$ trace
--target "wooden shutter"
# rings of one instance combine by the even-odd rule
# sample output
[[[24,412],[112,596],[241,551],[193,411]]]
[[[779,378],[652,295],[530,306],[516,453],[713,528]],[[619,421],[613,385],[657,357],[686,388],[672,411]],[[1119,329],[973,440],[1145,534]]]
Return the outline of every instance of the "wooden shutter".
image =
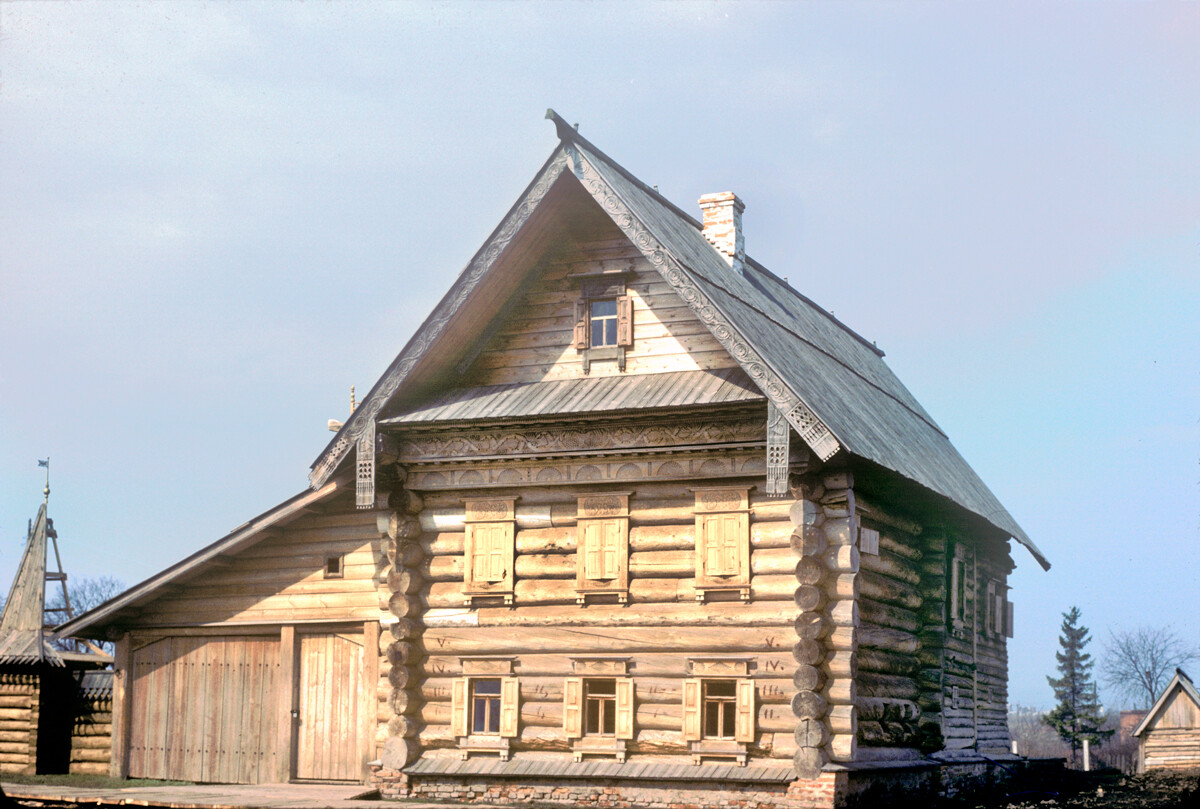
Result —
[[[615,680],[616,696],[615,734],[617,739],[633,740],[634,736],[634,689],[633,680],[628,678],[619,678]]]
[[[701,538],[703,549],[703,573],[707,576],[716,576],[723,575],[723,559],[721,551],[720,532],[720,515],[706,515],[701,518]]]
[[[486,581],[491,582],[501,582],[506,578],[508,549],[507,544],[507,532],[505,526],[489,526],[485,531],[488,559]]]
[[[1005,600],[1005,637],[1010,638],[1014,638],[1013,617],[1013,602]]]
[[[721,555],[723,565],[723,575],[738,575],[742,569],[742,559],[741,538],[739,529],[741,524],[741,514],[725,514],[719,519],[720,533]]]
[[[583,679],[578,677],[565,678],[564,685],[564,703],[563,707],[564,725],[564,733],[569,738],[580,738],[583,734],[582,724],[583,706]]]
[[[516,737],[518,733],[519,701],[519,686],[517,678],[513,677],[501,678],[500,726],[499,733],[500,737]]]
[[[629,295],[617,297],[617,346],[630,347],[633,343],[633,313],[632,300]]]
[[[701,679],[685,679],[683,685],[682,718],[682,734],[685,741],[699,741],[702,737],[702,728]]]
[[[573,347],[578,350],[583,350],[589,348],[588,323],[588,307],[586,299],[581,299],[575,302],[575,320],[573,340]]]
[[[604,578],[604,560],[603,556],[604,546],[603,538],[604,532],[604,522],[589,519],[584,526],[585,577],[590,580],[596,580]]]
[[[621,547],[620,537],[621,529],[620,520],[606,520],[602,524],[601,577],[607,580],[617,578],[619,574],[619,558]]]
[[[997,626],[999,619],[998,605],[996,599],[996,585],[995,581],[988,581],[986,589],[987,609],[985,617],[986,625],[986,633],[990,636],[998,632]]]
[[[459,678],[452,681],[451,692],[451,725],[453,736],[469,736],[468,729],[467,707],[469,678]]]
[[[736,703],[735,742],[753,743],[755,739],[755,716],[756,710],[754,681],[750,679],[742,679],[737,681],[736,688]]]

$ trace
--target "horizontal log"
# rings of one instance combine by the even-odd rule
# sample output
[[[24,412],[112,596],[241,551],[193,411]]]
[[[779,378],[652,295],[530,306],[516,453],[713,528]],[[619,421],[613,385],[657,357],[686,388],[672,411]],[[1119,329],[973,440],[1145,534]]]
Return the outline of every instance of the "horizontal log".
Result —
[[[861,623],[873,625],[915,633],[922,628],[923,624],[916,612],[897,606],[876,601],[862,597],[858,600]]]
[[[857,739],[855,735],[845,734],[835,734],[831,739],[828,747],[832,761],[844,762],[851,761],[855,759],[857,751]]]
[[[917,743],[918,735],[915,724],[900,722],[892,722],[860,719],[858,738],[863,745],[872,746],[885,746],[892,747],[903,746]]]
[[[31,707],[32,701],[32,696],[22,694],[16,695],[6,695],[0,696],[0,709],[11,708],[27,708]]]
[[[899,652],[893,652],[869,646],[865,646],[860,643],[858,650],[858,658],[860,671],[912,677],[917,673],[921,664],[912,655]]]
[[[797,665],[793,674],[793,687],[800,691],[819,691],[824,684],[826,675],[820,667],[809,665]]]
[[[634,603],[629,605],[590,603],[585,608],[538,605],[523,606],[516,610],[504,607],[481,607],[472,611],[479,626],[594,626],[598,627],[678,625],[739,626],[777,626],[788,617],[781,611],[779,602],[765,601],[743,603],[739,601],[711,602],[700,605],[692,602]]]
[[[109,764],[107,761],[102,763],[98,762],[71,762],[69,769],[70,774],[75,775],[92,775],[109,776]]]
[[[904,721],[919,722],[923,713],[915,701],[899,699],[872,697],[858,697],[854,702],[861,720],[871,720]]]
[[[857,600],[843,599],[832,603],[828,611],[831,624],[838,627],[858,627],[861,622],[858,604]]]
[[[574,555],[544,554],[524,554],[516,556],[514,568],[518,580],[535,578],[546,579],[575,579],[577,572],[576,560]]]
[[[829,600],[852,599],[858,599],[860,588],[859,581],[862,574],[846,574],[829,575],[822,583],[822,587]]]
[[[921,569],[911,561],[881,548],[879,554],[867,554],[862,557],[861,562],[862,568],[882,576],[915,586],[921,585]]]
[[[864,569],[858,576],[861,596],[877,601],[916,610],[921,607],[923,600],[922,593],[917,587],[885,577]]]
[[[828,713],[828,704],[822,695],[813,691],[798,691],[791,697],[791,709],[794,716],[801,719],[821,719]]]
[[[99,736],[76,736],[72,738],[71,745],[71,750],[100,749],[107,751],[111,746],[111,737]]]
[[[860,671],[857,678],[858,696],[865,697],[877,697],[916,700],[920,693],[920,688],[914,678],[892,675]]]
[[[99,749],[72,749],[71,754],[71,762],[109,762],[111,757],[109,747]]]
[[[829,704],[853,704],[855,700],[855,682],[852,678],[844,677],[829,677],[822,692]]]
[[[868,646],[904,654],[914,654],[920,647],[920,642],[917,636],[907,632],[864,624],[859,627],[858,638],[859,647]]]
[[[923,529],[919,523],[896,514],[876,504],[873,500],[863,497],[861,493],[855,491],[855,502],[857,510],[865,517],[886,526],[897,529],[907,534],[915,536],[921,534]]]
[[[685,655],[651,653],[629,655],[631,671],[637,671],[637,677],[660,677],[685,678],[693,676]],[[540,654],[532,653],[520,655],[519,677],[546,676],[560,677],[573,676],[573,654]],[[773,678],[787,678],[795,667],[790,650],[779,652],[760,652],[755,655],[756,668],[754,673]],[[456,653],[431,655],[424,658],[419,665],[420,676],[437,677],[462,677],[461,656]]]
[[[857,653],[853,651],[837,651],[828,655],[822,668],[825,673],[832,677],[853,678],[857,676],[858,666]]]
[[[787,650],[794,640],[789,623],[782,626],[735,628],[715,632],[712,627],[624,627],[618,634],[602,630],[581,632],[570,628],[544,627],[515,628],[505,633],[497,633],[486,627],[427,627],[422,641],[425,649],[432,654],[493,655],[543,653],[566,654],[628,654],[653,652],[676,653],[684,652],[727,653]]]
[[[635,579],[629,583],[629,600],[633,603],[673,602],[677,601],[696,602],[696,594],[694,578],[679,579]],[[514,589],[516,604],[574,604],[577,597],[574,580],[517,580]],[[780,600],[792,598],[796,585],[791,576],[761,575],[751,579],[751,600]],[[463,607],[464,603],[461,582],[435,582],[428,586],[425,602],[429,608]]]

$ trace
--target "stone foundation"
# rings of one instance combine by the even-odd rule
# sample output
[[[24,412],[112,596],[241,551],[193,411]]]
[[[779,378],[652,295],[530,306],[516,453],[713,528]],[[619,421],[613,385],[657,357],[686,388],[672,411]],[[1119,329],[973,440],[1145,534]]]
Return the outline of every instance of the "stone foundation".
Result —
[[[510,779],[485,776],[410,775],[374,764],[371,781],[385,799],[408,799],[495,805],[518,805],[532,802],[604,809],[850,809],[854,807],[905,806],[942,796],[991,787],[1015,777],[1023,779],[1043,775],[1037,762],[1016,759],[1000,762],[977,760],[938,764],[927,760],[898,765],[867,768],[845,768],[824,772],[817,779],[801,779],[788,783],[637,780],[563,778],[559,777]]]

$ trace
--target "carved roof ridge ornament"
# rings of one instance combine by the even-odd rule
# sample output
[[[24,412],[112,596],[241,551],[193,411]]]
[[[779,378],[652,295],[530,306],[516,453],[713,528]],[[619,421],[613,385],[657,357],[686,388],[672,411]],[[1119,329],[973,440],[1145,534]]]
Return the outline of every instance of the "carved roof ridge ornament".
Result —
[[[633,212],[630,206],[608,182],[576,144],[563,143],[575,174],[583,187],[704,324],[718,341],[742,367],[817,456],[826,462],[841,449],[841,442],[741,333],[734,324],[699,286],[684,266]]]
[[[511,241],[519,232],[567,165],[566,149],[560,146],[551,156],[538,174],[463,270],[450,289],[423,323],[314,463],[309,476],[310,488],[319,488],[332,476],[352,447],[359,443],[364,431],[372,429],[377,416],[431,345],[440,335]]]

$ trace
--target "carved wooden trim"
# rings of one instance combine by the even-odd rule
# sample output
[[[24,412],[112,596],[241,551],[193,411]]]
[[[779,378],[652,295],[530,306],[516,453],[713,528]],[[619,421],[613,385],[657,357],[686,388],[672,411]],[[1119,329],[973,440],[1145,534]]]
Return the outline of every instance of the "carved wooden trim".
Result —
[[[481,656],[477,657],[460,657],[460,663],[464,676],[470,677],[483,676],[509,676],[514,673],[515,657],[492,657]]]
[[[633,214],[626,202],[615,192],[597,169],[574,143],[563,143],[572,168],[582,185],[696,315],[709,329],[712,334],[743,368],[772,402],[784,412],[802,438],[822,460],[828,460],[842,447],[827,427],[769,365],[732,322],[699,287],[680,261]]]
[[[790,425],[784,415],[772,401],[768,400],[767,437],[767,472],[765,492],[769,497],[780,498],[789,495],[788,477],[789,473]]]
[[[372,419],[365,424],[362,433],[358,436],[356,455],[356,505],[358,509],[370,509],[375,507],[375,481],[376,465],[375,460],[376,438],[376,422]]]
[[[416,432],[396,437],[395,445],[399,460],[405,463],[444,460],[460,461],[465,458],[559,455],[566,452],[629,451],[632,446],[641,449],[661,447],[711,447],[730,444],[760,443],[764,439],[766,425],[762,417],[726,421],[704,420],[687,420],[671,423],[621,423],[599,426],[560,426],[550,429],[539,427]]]
[[[629,674],[630,659],[626,657],[601,657],[590,656],[586,657],[571,657],[572,671],[576,675],[593,676],[623,677]]]
[[[688,676],[709,678],[750,677],[750,666],[754,659],[750,657],[719,657],[689,657],[687,661],[687,670]]]
[[[578,604],[585,605],[588,597],[602,595],[616,596],[617,603],[628,604],[629,570],[629,520],[628,493],[611,492],[580,495],[577,499],[577,544],[576,557],[577,563],[576,600]],[[615,531],[615,558],[616,568],[608,578],[588,576],[588,532],[592,529]],[[603,543],[600,552],[603,556]]]
[[[311,488],[318,488],[328,480],[369,422],[374,422],[381,409],[392,396],[433,342],[439,338],[446,326],[524,225],[555,182],[567,167],[566,149],[559,149],[467,266],[422,326],[393,362],[366,399],[350,417],[339,434],[318,459],[309,476]]]
[[[749,509],[749,488],[715,487],[694,488],[695,495],[695,578],[696,600],[702,602],[710,591],[736,591],[742,601],[749,601],[751,593],[750,582]],[[739,569],[725,573],[712,573],[708,563],[711,545],[715,540],[722,548],[728,547],[731,542],[736,548]],[[723,551],[718,551],[717,560],[723,559]]]

